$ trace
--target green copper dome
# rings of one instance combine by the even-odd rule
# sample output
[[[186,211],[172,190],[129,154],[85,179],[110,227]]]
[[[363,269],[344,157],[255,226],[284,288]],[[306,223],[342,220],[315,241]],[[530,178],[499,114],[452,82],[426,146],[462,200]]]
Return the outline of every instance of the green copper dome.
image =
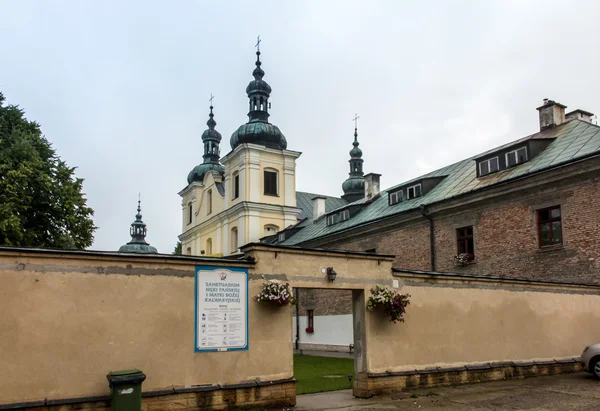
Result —
[[[119,252],[126,253],[157,253],[157,249],[155,247],[151,246],[144,240],[147,232],[146,225],[142,220],[141,209],[141,203],[138,199],[138,207],[135,221],[131,224],[130,233],[132,238],[130,242],[120,247]]]
[[[264,146],[279,149],[287,149],[287,142],[283,134],[278,127],[266,122],[257,121],[255,122],[250,122],[242,125],[232,134],[230,143],[233,150],[239,145],[245,143],[264,145]]]
[[[349,178],[343,182],[342,187],[344,194],[342,197],[345,201],[352,202],[358,200],[364,197],[364,184],[362,151],[359,147],[359,143],[357,139],[357,128],[355,127],[353,146],[349,153],[350,155],[350,161],[349,159],[350,169]]]
[[[215,129],[216,123],[213,112],[213,107],[211,104],[210,109],[209,120],[207,121],[208,129],[203,132],[202,137],[204,148],[203,163],[196,166],[190,171],[187,178],[188,184],[190,184],[195,181],[202,182],[206,173],[213,171],[223,174],[225,171],[224,166],[219,162],[220,152],[219,144],[222,138],[220,133]]]
[[[277,126],[273,125],[268,122],[269,115],[268,110],[270,109],[268,100],[271,92],[271,88],[267,82],[263,80],[264,72],[261,67],[260,55],[260,51],[257,51],[257,56],[256,67],[253,72],[254,79],[248,85],[246,90],[249,100],[249,111],[248,115],[249,119],[248,123],[241,125],[232,135],[230,141],[231,148],[234,149],[241,144],[256,144],[278,149],[287,149],[287,142],[283,134]]]

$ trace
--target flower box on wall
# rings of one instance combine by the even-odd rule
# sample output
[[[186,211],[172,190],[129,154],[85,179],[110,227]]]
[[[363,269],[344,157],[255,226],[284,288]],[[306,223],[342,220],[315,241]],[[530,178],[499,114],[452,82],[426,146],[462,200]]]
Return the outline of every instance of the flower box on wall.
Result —
[[[462,253],[454,257],[454,262],[455,266],[464,266],[475,263],[475,255],[470,253]]]
[[[306,327],[305,330],[306,333],[310,334],[314,333],[314,328],[312,327]]]

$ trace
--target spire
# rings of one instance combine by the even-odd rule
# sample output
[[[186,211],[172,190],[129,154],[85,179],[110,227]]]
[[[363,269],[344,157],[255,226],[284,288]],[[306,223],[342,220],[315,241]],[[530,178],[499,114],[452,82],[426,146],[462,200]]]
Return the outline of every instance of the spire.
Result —
[[[202,140],[204,144],[204,148],[203,163],[219,163],[220,151],[219,144],[221,140],[221,134],[217,131],[215,129],[217,123],[214,118],[212,101],[213,97],[211,93],[211,102],[210,109],[209,118],[206,124],[209,128],[203,132],[202,136]]]
[[[142,220],[141,207],[141,195],[139,195],[138,200],[137,214],[135,220],[131,225],[130,229],[131,241],[120,247],[119,252],[134,253],[157,253],[156,248],[151,246],[144,240],[147,232],[146,225]]]
[[[215,128],[217,123],[214,119],[213,106],[212,102],[214,97],[211,93],[209,118],[207,122],[208,129],[205,130],[202,135],[203,146],[204,146],[203,162],[192,169],[188,175],[188,185],[194,181],[203,182],[205,174],[210,171],[215,171],[220,173],[224,173],[224,168],[219,161],[220,155],[220,149],[219,144],[222,138],[220,133]]]
[[[346,201],[351,202],[355,201],[364,197],[364,186],[362,150],[359,147],[357,128],[357,121],[359,117],[356,114],[353,120],[355,122],[353,148],[349,151],[350,157],[349,163],[350,167],[350,171],[348,179],[345,180],[342,186],[344,193],[342,196]]]
[[[261,40],[258,36],[256,45],[257,49],[255,67],[252,73],[254,79],[249,82],[246,91],[249,101],[248,123],[241,126],[232,134],[230,141],[232,149],[234,149],[241,144],[248,143],[263,145],[270,148],[283,149],[287,149],[287,141],[277,126],[268,122],[270,105],[269,100],[271,89],[270,85],[263,79],[265,73],[262,68],[260,45]]]

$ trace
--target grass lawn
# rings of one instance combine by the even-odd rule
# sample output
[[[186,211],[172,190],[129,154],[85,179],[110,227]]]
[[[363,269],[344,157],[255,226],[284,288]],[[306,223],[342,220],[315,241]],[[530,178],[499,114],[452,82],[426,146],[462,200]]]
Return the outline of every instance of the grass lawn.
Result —
[[[294,355],[294,376],[297,381],[297,394],[304,394],[338,390],[349,389],[352,387],[348,379],[348,374],[354,375],[354,359],[324,357],[304,355]],[[323,376],[341,376],[341,378],[327,378]]]

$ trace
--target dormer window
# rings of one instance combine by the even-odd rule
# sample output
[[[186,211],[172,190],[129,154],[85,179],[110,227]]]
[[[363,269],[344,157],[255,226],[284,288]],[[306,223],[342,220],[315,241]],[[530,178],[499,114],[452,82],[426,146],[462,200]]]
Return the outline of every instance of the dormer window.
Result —
[[[418,185],[415,185],[408,187],[407,192],[407,199],[411,199],[413,198],[420,197],[422,192],[421,188],[421,184],[416,184]]]
[[[404,200],[404,194],[402,190],[398,190],[400,191],[393,192],[389,194],[389,204],[392,205],[396,204]]]
[[[327,216],[327,225],[333,225],[339,222],[339,214],[334,214]]]
[[[515,150],[506,153],[506,161],[507,167],[511,167],[516,165],[527,161],[528,160],[527,155],[527,151],[526,147],[522,147]]]
[[[340,219],[341,221],[345,221],[349,219],[350,217],[350,211],[348,210],[343,210],[340,214]]]
[[[479,176],[484,176],[491,173],[499,171],[499,159],[498,157],[495,157],[479,162]]]

